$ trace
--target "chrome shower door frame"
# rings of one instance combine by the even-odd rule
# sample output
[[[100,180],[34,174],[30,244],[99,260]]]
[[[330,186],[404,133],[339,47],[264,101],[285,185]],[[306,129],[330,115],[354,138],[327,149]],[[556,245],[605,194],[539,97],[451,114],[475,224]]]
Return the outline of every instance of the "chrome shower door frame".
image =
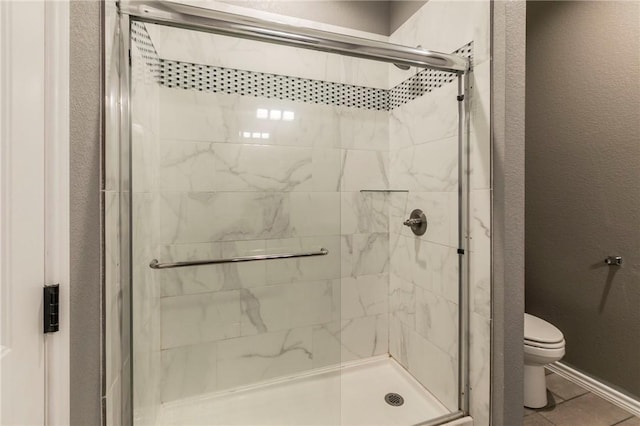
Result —
[[[222,12],[215,12],[215,18],[196,15],[209,10],[191,6],[181,5],[180,13],[168,13],[166,9],[171,2],[164,1],[120,2],[119,7],[119,43],[120,181],[123,200],[119,222],[125,231],[121,233],[121,271],[124,297],[122,327],[131,331],[132,319],[132,269],[131,264],[132,242],[130,236],[132,229],[132,199],[131,176],[132,165],[131,144],[131,60],[130,55],[132,22],[139,21],[187,29],[217,33],[345,55],[450,72],[458,75],[458,192],[459,318],[458,411],[420,424],[425,425],[437,425],[469,415],[469,360],[470,348],[469,257],[469,181],[470,177],[469,148],[470,63],[467,59],[452,55],[380,42],[364,43],[369,41],[361,38],[346,36],[336,39],[336,34],[302,27],[286,26],[287,37],[295,36],[290,42],[276,36],[276,24]],[[122,366],[122,424],[133,425],[133,333],[129,332],[129,363]],[[327,45],[316,44],[323,38]]]

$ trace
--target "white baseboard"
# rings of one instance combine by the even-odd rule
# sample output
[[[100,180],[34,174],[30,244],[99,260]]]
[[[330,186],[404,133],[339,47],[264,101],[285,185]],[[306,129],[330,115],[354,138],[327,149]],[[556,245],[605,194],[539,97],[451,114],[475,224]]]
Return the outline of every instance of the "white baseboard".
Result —
[[[562,362],[556,362],[546,366],[546,368],[570,381],[575,383],[606,400],[635,415],[640,417],[640,401],[633,398],[569,366]]]

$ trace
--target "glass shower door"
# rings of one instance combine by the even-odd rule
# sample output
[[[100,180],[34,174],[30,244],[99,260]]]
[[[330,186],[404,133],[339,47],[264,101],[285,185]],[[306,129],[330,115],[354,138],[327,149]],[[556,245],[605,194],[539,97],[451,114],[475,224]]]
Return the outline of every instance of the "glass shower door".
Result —
[[[323,409],[312,416],[320,424],[340,424],[340,345],[341,211],[340,177],[342,158],[339,146],[340,116],[337,107],[311,103],[303,79],[291,75],[310,73],[324,55],[313,52],[302,57],[309,65],[295,61],[263,61],[265,55],[280,55],[285,48],[204,33],[132,22],[132,132],[133,278],[132,283],[134,418],[139,424],[255,424],[308,423],[311,401]],[[324,368],[325,380],[319,382],[304,378]],[[183,265],[211,260],[216,264]],[[271,257],[265,260],[252,260],[261,256]]]
[[[130,101],[131,139],[132,399],[134,424],[237,424],[406,425],[461,417],[466,406],[459,383],[466,382],[468,311],[466,288],[467,140],[467,106],[455,73],[419,68],[402,69],[384,62],[139,21],[131,17],[131,82]],[[404,223],[416,208],[424,211],[428,225],[425,233],[416,235]],[[470,57],[474,45],[460,37],[447,45],[458,56]],[[414,32],[400,30],[388,40],[407,46],[416,45]]]

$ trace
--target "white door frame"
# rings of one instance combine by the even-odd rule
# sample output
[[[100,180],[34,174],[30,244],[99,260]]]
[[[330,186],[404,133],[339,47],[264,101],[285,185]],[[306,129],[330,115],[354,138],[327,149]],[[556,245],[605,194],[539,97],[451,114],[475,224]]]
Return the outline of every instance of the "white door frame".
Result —
[[[38,406],[32,409],[48,425],[66,425],[70,423],[69,300],[69,2],[40,0],[25,7],[14,1],[0,1],[0,91],[3,95],[0,101],[2,152],[7,155],[2,162],[0,211],[2,215],[2,264],[9,268],[16,242],[8,238],[11,233],[18,231],[12,218],[27,213],[36,217],[41,214],[44,222],[36,228],[20,230],[20,240],[30,234],[37,240],[44,243],[44,256],[40,247],[28,262],[35,271],[44,271],[40,278],[30,277],[28,287],[12,286],[9,280],[26,283],[20,271],[2,270],[3,288],[23,300],[21,309],[11,311],[14,318],[8,317],[9,311],[1,312],[3,328],[0,332],[13,339],[26,336],[10,336],[9,329],[5,327],[9,321],[26,321],[24,332],[31,335],[42,330],[42,318],[37,325],[33,323],[34,313],[41,311],[43,293],[36,291],[39,285],[60,283],[60,331],[42,337],[42,353],[35,357],[25,357],[25,364],[8,376],[10,384],[21,380],[14,375],[30,371],[40,374],[44,398],[36,398]],[[19,155],[20,162],[29,161],[34,174],[19,173],[21,165],[12,163],[12,151]],[[25,199],[39,200],[32,209],[22,202],[12,202]],[[26,96],[24,100],[20,99],[20,90],[27,90],[37,96]],[[12,123],[17,123],[19,133],[13,134]],[[21,241],[21,260],[24,256],[25,241]],[[30,100],[42,98],[42,104]],[[29,130],[29,120],[33,120],[33,128]],[[24,193],[34,188],[34,193]],[[25,306],[33,305],[33,311]],[[29,80],[20,77],[28,75]]]
[[[47,425],[68,425],[70,421],[70,344],[69,285],[70,281],[69,208],[69,78],[69,39],[69,1],[45,1],[45,163],[45,279],[47,284],[60,283],[59,304],[59,331],[45,337],[46,358],[45,363],[45,417]]]

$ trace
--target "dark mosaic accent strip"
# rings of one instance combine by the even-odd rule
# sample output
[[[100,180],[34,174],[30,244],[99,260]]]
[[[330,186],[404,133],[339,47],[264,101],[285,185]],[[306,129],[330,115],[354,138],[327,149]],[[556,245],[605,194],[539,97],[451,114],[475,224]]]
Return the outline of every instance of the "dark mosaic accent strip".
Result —
[[[447,72],[425,69],[389,90],[389,102],[390,110],[394,109],[438,88],[446,84],[453,82],[457,78],[456,74]],[[473,42],[471,42],[453,52],[455,54],[472,59],[473,46]]]
[[[233,94],[330,105],[379,110],[388,110],[389,106],[388,90],[279,75],[167,60],[161,59],[160,64],[161,84],[167,87],[171,87],[217,93]]]
[[[233,94],[338,106],[375,110],[392,110],[455,80],[457,74],[433,70],[423,70],[389,90],[287,76],[160,59],[144,24],[139,22],[133,22],[131,27],[133,44],[144,61],[152,77],[162,85],[167,87],[216,93]],[[472,41],[452,53],[472,59],[473,49]]]
[[[131,25],[131,34],[132,46],[136,48],[141,58],[143,59],[147,66],[147,70],[160,82],[160,59],[151,38],[146,29],[145,24],[134,20]]]

